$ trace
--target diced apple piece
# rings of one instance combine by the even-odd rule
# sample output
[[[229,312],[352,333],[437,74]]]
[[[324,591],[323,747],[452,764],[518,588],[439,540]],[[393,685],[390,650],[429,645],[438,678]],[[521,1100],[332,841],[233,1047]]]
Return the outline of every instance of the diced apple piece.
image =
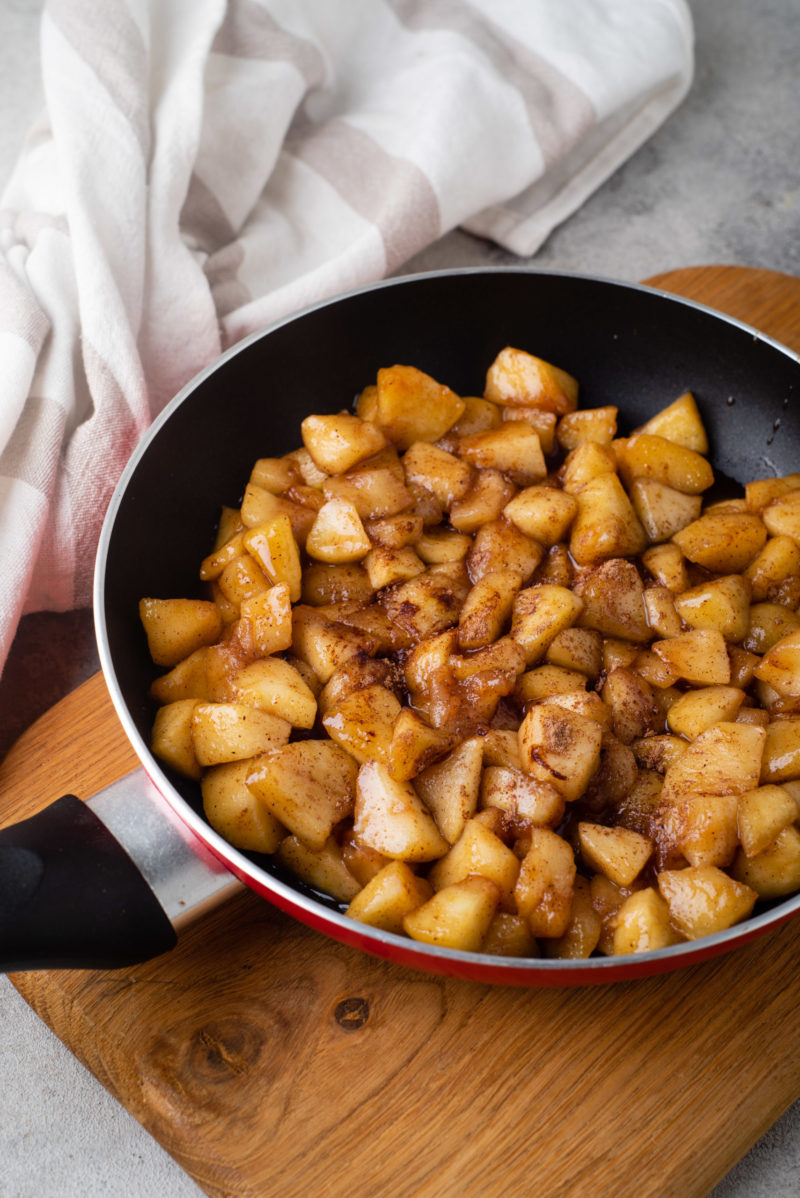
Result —
[[[721,578],[708,581],[687,590],[675,597],[675,607],[681,618],[692,628],[717,630],[729,641],[738,642],[744,638],[748,629],[750,601],[750,585],[741,575],[728,575]]]
[[[478,874],[439,890],[424,904],[403,918],[403,928],[412,939],[441,947],[472,952],[479,951],[497,909],[498,891],[492,882]]]
[[[641,769],[646,770],[655,770],[663,774],[672,762],[682,755],[687,747],[686,741],[678,737],[666,734],[659,734],[634,741],[631,746],[632,750]]]
[[[789,716],[774,720],[766,727],[761,777],[762,783],[780,783],[800,778],[800,716]]]
[[[461,418],[465,410],[465,402],[450,389],[415,367],[397,365],[377,371],[377,402],[373,418],[390,439],[401,449],[406,449],[416,441],[435,442]]]
[[[288,586],[291,602],[297,602],[301,594],[301,567],[297,543],[289,517],[284,514],[279,514],[269,520],[252,527],[243,536],[243,546],[255,559],[271,583],[284,583]]]
[[[459,561],[464,559],[472,543],[471,536],[446,528],[425,531],[416,542],[414,550],[423,564],[441,564],[447,562]]]
[[[274,745],[283,745],[289,738],[291,725],[288,721],[273,714],[239,703],[201,703],[196,704],[192,717],[192,739],[197,760],[203,767],[253,757]]]
[[[372,760],[388,763],[394,725],[401,710],[401,705],[393,692],[381,684],[372,684],[347,695],[331,705],[323,716],[322,723],[329,737],[360,763]]]
[[[458,629],[458,645],[463,650],[476,649],[497,639],[503,632],[510,617],[514,601],[521,584],[520,576],[513,571],[503,570],[487,574],[476,582],[467,595],[460,611]]]
[[[349,872],[344,861],[341,848],[334,837],[330,837],[320,849],[311,849],[298,836],[292,835],[282,839],[277,851],[277,861],[300,880],[315,889],[331,896],[341,902],[348,902],[356,897],[360,889],[359,883]]]
[[[497,426],[502,421],[501,408],[495,403],[482,397],[472,396],[462,396],[464,410],[462,415],[449,431],[450,436],[459,437],[469,436]]]
[[[312,607],[296,604],[292,613],[293,633],[292,646],[294,653],[311,667],[321,683],[325,684],[337,668],[350,658],[357,655],[367,655],[375,651],[376,645],[374,639],[340,623],[329,620]]]
[[[784,603],[795,608],[800,600],[800,544],[784,534],[769,538],[762,549],[746,569],[744,576],[751,586],[752,599],[756,602],[765,601]]]
[[[568,928],[571,914],[576,870],[573,852],[568,842],[550,829],[534,827],[530,834],[530,846],[521,863],[514,894],[519,914],[527,918],[534,937],[562,937]]]
[[[655,642],[652,649],[677,676],[697,685],[727,685],[730,680],[730,666],[725,639],[718,630],[693,630],[674,637]]]
[[[667,724],[671,731],[693,741],[701,732],[722,721],[728,722],[735,720],[745,698],[744,692],[738,688],[726,686],[709,686],[686,692],[670,707],[667,717]]]
[[[466,495],[472,481],[473,471],[469,463],[462,460],[436,445],[421,441],[415,441],[403,456],[403,465],[407,481],[430,490],[445,511]]]
[[[450,576],[434,573],[435,568],[431,567],[421,574],[390,589],[382,595],[381,602],[389,618],[416,640],[423,640],[435,636],[457,623],[463,599]]]
[[[404,861],[396,860],[388,863],[375,875],[351,901],[347,911],[348,917],[398,935],[403,933],[403,921],[405,917],[428,901],[433,893],[430,883],[425,879],[416,875]]]
[[[652,690],[646,682],[632,670],[625,667],[616,667],[608,672],[601,692],[603,701],[611,708],[611,726],[616,737],[626,745],[644,735],[653,728],[655,712]]]
[[[340,475],[353,467],[358,462],[377,452],[386,445],[386,439],[382,431],[374,424],[350,413],[342,412],[332,415],[310,415],[301,422],[301,433],[304,444],[317,466],[327,474]]]
[[[250,759],[211,766],[204,773],[201,784],[204,812],[211,826],[233,846],[242,850],[270,854],[275,852],[286,833],[285,829],[247,787],[246,779],[253,766]]]
[[[504,513],[524,534],[547,548],[555,544],[564,538],[578,510],[578,503],[574,496],[550,486],[529,486],[513,497],[505,506]]]
[[[308,729],[313,727],[317,712],[317,701],[312,691],[294,666],[281,658],[265,657],[245,666],[234,675],[232,683],[237,702],[252,706],[286,720],[294,727]]]
[[[571,555],[580,566],[588,566],[611,559],[625,557],[640,553],[646,548],[648,541],[646,533],[616,473],[604,473],[589,481],[576,492],[578,511],[571,525],[569,547]]]
[[[683,628],[680,617],[677,612],[675,604],[675,596],[665,587],[661,586],[645,587],[643,598],[646,619],[649,626],[656,636],[667,638],[680,634]]]
[[[540,826],[556,826],[564,815],[564,797],[553,785],[535,778],[519,769],[503,765],[487,765],[484,770],[480,786],[481,807],[497,807],[513,816]]]
[[[284,745],[263,753],[252,764],[252,769],[247,778],[248,787],[276,818],[307,847],[315,851],[322,849],[336,824],[353,811],[358,765],[351,756],[331,741],[308,739]]]
[[[782,786],[769,784],[744,793],[738,800],[738,832],[743,852],[749,859],[768,848],[783,829],[796,821],[798,817],[798,808],[790,793]]]
[[[538,435],[526,421],[504,423],[495,428],[461,439],[458,448],[459,455],[477,467],[494,469],[507,475],[519,486],[529,486],[546,478],[547,470]]]
[[[198,701],[191,697],[170,702],[159,708],[155,716],[151,737],[151,748],[154,754],[172,768],[190,778],[198,781],[202,774],[201,766],[197,758],[192,737],[192,720]]]
[[[501,517],[484,525],[475,535],[472,548],[466,558],[470,580],[474,583],[489,574],[509,569],[518,574],[523,584],[530,579],[542,559],[544,551],[540,545],[521,532],[511,521]]]
[[[763,522],[770,534],[774,536],[784,535],[789,537],[800,546],[800,488],[796,487],[785,495],[774,500],[765,507],[762,513]]]
[[[547,663],[572,671],[577,671],[589,677],[595,677],[600,673],[602,666],[602,638],[596,630],[586,629],[573,626],[559,632],[548,647],[545,657]]]
[[[461,533],[471,536],[483,525],[499,518],[517,490],[515,484],[497,469],[489,468],[477,468],[468,489],[462,497],[451,504],[449,512],[450,524]]]
[[[315,509],[276,495],[252,483],[247,483],[241,507],[242,522],[247,528],[254,527],[270,522],[279,515],[287,516],[291,524],[293,534],[299,546],[303,547],[316,515]]]
[[[422,534],[424,526],[422,516],[415,513],[404,512],[394,515],[365,521],[365,528],[373,545],[381,545],[387,548],[398,549],[414,544]]]
[[[419,557],[416,549],[409,546],[399,549],[391,549],[381,546],[376,546],[371,549],[363,560],[364,568],[367,574],[371,588],[375,590],[407,581],[425,571],[425,562]]]
[[[667,903],[653,887],[647,887],[628,896],[618,910],[614,918],[613,954],[620,955],[658,950],[678,942],[681,938],[671,926]]]
[[[573,625],[583,609],[583,603],[573,592],[566,588],[548,585],[537,585],[520,591],[514,599],[511,630],[511,635],[523,648],[527,664],[532,665],[543,657],[550,643],[558,633]]]
[[[781,898],[800,889],[800,832],[796,826],[790,825],[783,829],[769,846],[749,859],[742,849],[737,856],[732,869],[733,877],[755,891],[760,899]]]
[[[347,500],[331,499],[324,504],[317,514],[306,541],[306,550],[311,557],[321,561],[339,563],[358,561],[364,558],[370,550],[371,545],[355,506]]]
[[[462,833],[467,820],[472,818],[477,809],[483,766],[483,738],[471,737],[464,740],[442,760],[422,771],[414,778],[414,788],[432,814],[441,833],[450,844],[454,844]]]
[[[502,405],[537,408],[563,415],[577,408],[578,382],[568,373],[529,353],[512,347],[505,347],[497,356],[488,369],[484,393],[486,398]]]
[[[652,417],[637,431],[662,437],[667,439],[703,455],[708,453],[708,438],[693,394],[687,391],[672,403]]]
[[[609,827],[583,821],[578,824],[578,834],[581,853],[585,862],[593,869],[602,873],[618,886],[627,887],[637,878],[652,854],[653,845],[650,839],[636,832],[623,827]]]
[[[738,842],[737,812],[738,802],[736,794],[713,794],[689,793],[662,814],[663,829],[671,847],[678,850],[691,866],[709,866],[728,867],[732,862]]]
[[[750,608],[747,633],[742,642],[742,648],[756,654],[765,654],[775,645],[785,637],[794,632],[800,630],[800,615],[781,604],[766,602],[752,604]]]
[[[638,478],[649,478],[657,480],[678,491],[688,494],[699,494],[708,489],[714,482],[713,470],[707,460],[695,451],[660,436],[647,433],[638,433],[629,438],[622,449],[620,473],[627,486]]]
[[[147,638],[150,655],[155,664],[167,668],[175,666],[197,649],[214,643],[221,635],[223,626],[219,611],[215,603],[208,600],[143,598],[139,605],[139,613]]]
[[[359,769],[356,789],[354,834],[357,839],[391,858],[414,862],[430,861],[441,857],[449,847],[437,828],[432,816],[409,782],[393,779],[387,768],[376,762],[367,762]]]
[[[800,697],[800,630],[789,634],[774,644],[762,658],[754,670],[755,677],[766,683],[783,697]]]
[[[416,712],[406,706],[399,713],[393,727],[387,762],[390,774],[395,780],[408,781],[415,778],[425,769],[449,752],[457,738],[452,728],[428,723]]]
[[[279,583],[243,601],[240,608],[242,619],[250,622],[256,650],[259,654],[266,656],[289,649],[292,643],[292,610],[289,584]]]
[[[652,634],[646,620],[643,583],[634,563],[620,558],[614,558],[601,564],[588,572],[581,580],[576,590],[583,602],[584,608],[577,622],[579,626],[593,628],[607,636],[637,642],[650,641]]]
[[[156,679],[150,687],[150,696],[161,705],[184,699],[209,699],[206,672],[206,663],[207,647],[203,646],[191,653],[166,674]]]
[[[378,459],[372,459],[361,468],[347,474],[326,479],[322,487],[323,494],[326,500],[339,499],[352,503],[362,521],[389,518],[407,509],[413,503],[413,496],[404,483],[404,477],[401,465],[399,477],[392,467],[371,465]]]
[[[718,574],[741,574],[763,547],[767,537],[767,530],[760,517],[747,513],[719,512],[704,515],[675,534],[673,540],[688,560]]]
[[[599,763],[603,729],[595,721],[552,704],[545,703],[533,707],[525,716],[519,729],[520,752],[524,770],[536,778],[553,786],[570,802],[582,794]]]
[[[566,929],[562,936],[543,940],[543,948],[547,957],[561,959],[587,959],[599,945],[603,924],[602,917],[593,905],[589,881],[581,876],[576,876],[570,918]]]
[[[635,511],[649,541],[653,543],[667,541],[677,532],[700,517],[702,498],[698,495],[688,495],[672,488],[654,478],[640,478],[633,481],[630,488],[630,497]]]
[[[739,795],[758,786],[766,735],[764,729],[749,725],[726,722],[715,725],[698,736],[677,759],[670,764],[666,772],[662,799],[665,804],[671,804],[690,794]]]
[[[642,557],[643,564],[659,585],[666,587],[672,594],[680,594],[689,588],[688,574],[684,557],[677,545],[671,542],[661,544],[655,545],[645,551]]]
[[[559,444],[566,450],[571,450],[581,443],[588,440],[609,445],[616,435],[618,410],[616,406],[609,405],[597,408],[588,408],[566,413],[559,422],[556,435]]]
[[[658,876],[658,885],[668,904],[671,923],[688,939],[696,939],[728,928],[744,919],[749,915],[758,896],[752,888],[732,878],[715,866],[695,866],[679,870],[662,871]]]
[[[471,875],[479,875],[490,879],[497,887],[501,909],[513,911],[514,905],[512,895],[520,868],[519,860],[512,850],[505,845],[501,839],[477,820],[470,819],[466,824],[459,839],[429,870],[428,878],[435,890],[440,890]]]
[[[497,911],[491,922],[480,949],[482,953],[496,956],[511,957],[532,957],[537,955],[537,943],[530,930],[528,922],[521,916],[507,912]]]

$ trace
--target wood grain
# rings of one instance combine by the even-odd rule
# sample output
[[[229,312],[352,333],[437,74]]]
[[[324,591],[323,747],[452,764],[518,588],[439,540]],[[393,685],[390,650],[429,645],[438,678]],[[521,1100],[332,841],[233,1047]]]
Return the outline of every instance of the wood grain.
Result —
[[[419,1196],[596,1195],[701,1198],[800,1093],[800,1021],[796,1020],[800,920],[728,957],[664,977],[610,987],[547,991],[494,988],[429,977],[358,954],[303,927],[251,895],[244,894],[189,929],[174,952],[146,965],[112,972],[46,972],[15,975],[14,984],[43,1019],[211,1196]],[[0,766],[0,818],[4,824],[33,811],[65,789],[87,796],[135,765],[99,674],[72,693],[25,734]],[[800,348],[800,281],[769,272],[710,266],[659,276],[655,284],[727,311]]]

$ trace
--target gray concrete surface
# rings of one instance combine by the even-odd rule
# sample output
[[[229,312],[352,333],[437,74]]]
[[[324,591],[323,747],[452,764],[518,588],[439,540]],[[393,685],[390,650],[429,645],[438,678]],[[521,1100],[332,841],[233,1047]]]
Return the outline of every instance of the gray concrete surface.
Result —
[[[551,237],[535,259],[539,265],[633,279],[685,265],[727,262],[800,274],[800,155],[798,151],[800,24],[797,0],[691,0],[697,38],[695,83],[689,98],[652,140]],[[200,1194],[197,1187],[45,1028],[4,978],[0,978],[0,1198],[149,1198]],[[41,104],[36,45],[41,0],[0,0],[0,186],[7,176],[29,124]],[[791,1109],[713,1191],[713,1198],[791,1198],[800,1193],[800,1103]],[[406,270],[517,261],[497,248],[456,231],[414,259]],[[71,666],[65,685],[74,685],[96,666],[89,653]],[[21,659],[36,646],[36,625],[20,649]]]

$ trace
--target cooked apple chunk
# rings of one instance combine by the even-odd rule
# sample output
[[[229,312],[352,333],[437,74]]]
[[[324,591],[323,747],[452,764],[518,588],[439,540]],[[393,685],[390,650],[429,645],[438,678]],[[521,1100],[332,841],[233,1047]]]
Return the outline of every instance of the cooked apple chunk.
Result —
[[[394,779],[385,766],[373,761],[363,764],[358,772],[354,814],[354,834],[358,840],[391,858],[414,862],[424,862],[437,859],[447,851],[448,845],[438,830],[432,816],[409,782]]]
[[[277,850],[277,861],[302,882],[343,902],[348,902],[358,894],[361,888],[357,880],[350,874],[343,857],[342,850],[335,838],[331,836],[320,849],[311,849],[298,837],[294,835],[283,838]]]
[[[387,444],[384,434],[377,426],[350,413],[341,412],[333,415],[312,415],[302,420],[301,433],[304,444],[317,466],[328,475],[342,475],[357,463],[376,453]]]
[[[618,886],[627,887],[637,878],[652,854],[653,845],[650,839],[632,830],[622,827],[609,827],[584,821],[578,824],[578,832],[581,855],[588,866],[602,873]]]
[[[210,767],[204,772],[201,785],[204,812],[211,826],[233,846],[242,850],[270,854],[274,853],[287,831],[254,795],[245,783],[252,766],[250,759]]]
[[[308,535],[305,548],[310,556],[324,562],[341,563],[359,561],[370,552],[371,545],[357,510],[353,504],[343,499],[330,499],[318,511]]]
[[[496,357],[487,372],[484,394],[486,398],[502,405],[537,408],[563,415],[577,408],[578,382],[565,371],[527,352],[507,346]]]
[[[196,649],[213,644],[220,637],[222,630],[222,621],[216,604],[207,600],[145,598],[140,601],[139,608],[140,617],[146,634],[150,656],[155,663],[163,667],[174,667]]]
[[[531,830],[529,848],[521,863],[514,893],[518,913],[527,918],[533,937],[559,937],[564,935],[569,925],[572,907],[576,869],[572,847],[553,830],[538,827]]]
[[[479,875],[473,875],[439,890],[424,904],[403,918],[403,928],[412,939],[442,947],[473,952],[479,951],[497,909],[498,891],[491,881]]]
[[[738,802],[738,836],[744,853],[749,858],[761,853],[772,844],[784,828],[798,821],[798,810],[795,801],[783,786],[769,784],[740,795]]]
[[[256,757],[246,781],[250,790],[289,831],[298,837],[307,848],[317,851],[322,849],[336,824],[353,810],[358,765],[351,756],[331,741],[309,739],[280,746]]]
[[[289,738],[292,726],[286,719],[241,703],[200,703],[196,704],[192,716],[192,738],[195,754],[200,765],[208,766],[250,758],[274,745],[284,744]]]
[[[451,845],[458,839],[466,823],[477,810],[483,767],[484,742],[482,737],[471,737],[464,740],[439,761],[423,770],[414,778],[414,788],[432,814],[441,833]]]
[[[465,402],[450,389],[415,367],[397,365],[378,370],[376,402],[373,418],[389,439],[401,449],[406,449],[416,441],[436,442],[465,412]]]
[[[519,728],[520,753],[524,769],[539,780],[550,784],[569,801],[578,798],[583,792],[599,764],[602,735],[601,726],[593,720],[550,703],[544,703],[531,708]]]
[[[659,893],[652,887],[647,887],[627,896],[613,917],[613,954],[618,955],[656,950],[678,943],[682,938],[671,925],[668,905]]]
[[[671,923],[687,938],[695,939],[726,929],[749,915],[758,896],[752,888],[732,878],[715,866],[699,866],[678,870],[662,871],[658,877],[658,887],[668,904]]]
[[[398,935],[403,932],[403,919],[432,898],[433,890],[428,880],[416,875],[404,861],[394,860],[385,865],[352,899],[347,911],[348,917]]]
[[[709,446],[706,431],[695,399],[692,393],[687,391],[651,418],[637,431],[662,437],[703,455],[707,454]]]

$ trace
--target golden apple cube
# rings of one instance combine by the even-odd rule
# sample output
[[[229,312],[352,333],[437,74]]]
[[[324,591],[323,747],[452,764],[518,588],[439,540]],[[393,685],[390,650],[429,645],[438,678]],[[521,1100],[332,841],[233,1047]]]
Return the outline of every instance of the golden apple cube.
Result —
[[[505,957],[532,957],[537,955],[537,943],[530,930],[528,922],[521,916],[497,910],[482,943],[480,951],[486,954]]]
[[[596,442],[589,441],[580,443],[574,450],[569,452],[559,472],[559,476],[564,491],[574,496],[585,486],[606,474],[617,475],[617,458],[613,447],[602,445]]]
[[[784,535],[790,537],[795,543],[800,544],[800,488],[795,488],[783,496],[774,500],[763,509],[762,516],[763,522],[770,534],[774,536]]]
[[[387,763],[391,777],[401,781],[409,781],[451,750],[456,736],[452,728],[431,726],[419,714],[405,706],[397,715],[392,731]]]
[[[652,646],[653,650],[678,677],[697,685],[727,685],[730,681],[730,663],[724,636],[718,630],[698,629],[656,642]]]
[[[308,848],[316,851],[322,849],[336,824],[353,811],[358,765],[351,756],[331,741],[307,739],[277,747],[258,756],[252,763],[252,769],[247,778],[247,784],[252,792],[282,824]]]
[[[752,888],[732,878],[714,865],[704,866],[691,866],[685,869],[662,871],[658,876],[658,887],[668,904],[671,923],[688,939],[696,939],[728,928],[746,918],[751,912],[758,895]]]
[[[572,907],[576,869],[572,848],[564,839],[550,829],[533,827],[530,834],[530,846],[521,863],[514,893],[518,913],[527,918],[533,937],[559,937],[564,935],[569,925]]]
[[[301,425],[301,433],[304,445],[319,468],[329,475],[343,474],[357,463],[382,449],[387,443],[384,434],[378,426],[350,413],[340,412],[332,415],[312,415],[305,418]]]
[[[474,875],[439,890],[424,904],[403,918],[403,927],[407,935],[418,941],[442,947],[471,952],[479,951],[497,909],[498,891],[491,881],[479,875]]]
[[[599,944],[603,926],[602,917],[593,905],[589,881],[581,876],[576,876],[570,919],[564,934],[560,937],[543,940],[543,948],[546,956],[550,958],[563,959],[585,959],[591,956]]]
[[[524,534],[510,521],[502,517],[483,525],[475,535],[472,548],[466,558],[470,579],[474,583],[491,573],[507,570],[511,570],[520,575],[521,583],[528,581],[544,556],[543,547]]]
[[[577,380],[563,370],[525,351],[508,346],[501,350],[488,369],[484,392],[485,397],[499,404],[516,407],[544,409],[560,416],[576,409],[579,389]]]
[[[414,546],[414,550],[423,564],[440,564],[464,559],[472,544],[471,536],[450,529],[444,528],[423,532]]]
[[[639,478],[652,478],[686,494],[699,494],[708,489],[714,482],[713,470],[707,460],[701,455],[662,436],[639,432],[630,437],[621,448],[620,474],[627,486]]]
[[[541,481],[547,476],[547,468],[538,435],[527,421],[505,422],[496,428],[460,439],[458,450],[459,455],[477,467],[494,469],[507,475],[518,485],[527,486]]]
[[[768,848],[783,830],[798,819],[798,807],[790,793],[782,786],[768,784],[741,795],[738,801],[738,834],[742,849],[748,858],[753,857]]]
[[[449,511],[451,506],[466,495],[473,477],[473,468],[466,462],[436,445],[416,440],[403,455],[403,466],[407,483],[423,487],[432,493],[445,511]]]
[[[382,598],[382,604],[390,620],[416,639],[423,640],[435,636],[455,624],[458,619],[462,600],[448,575],[435,573],[435,567],[429,567],[425,572],[390,589]]]
[[[702,497],[698,495],[688,495],[652,478],[635,479],[630,486],[630,497],[635,511],[649,541],[655,543],[669,540],[674,534],[700,517]]]
[[[561,631],[551,642],[545,654],[546,662],[561,668],[579,672],[589,677],[596,677],[602,670],[602,637],[597,631],[573,626]]]
[[[551,664],[546,664],[522,673],[517,680],[514,692],[517,703],[527,704],[553,700],[561,694],[572,694],[577,691],[585,691],[586,677],[582,673]]]
[[[201,765],[197,758],[192,737],[192,720],[198,701],[191,697],[170,702],[163,706],[156,712],[151,735],[151,748],[154,754],[172,768],[192,779],[198,780],[202,774]]]
[[[335,837],[331,836],[320,849],[310,849],[299,837],[292,835],[282,839],[277,851],[277,861],[296,877],[315,889],[331,896],[341,902],[349,902],[360,892],[360,884],[349,872],[343,858],[342,850]]]
[[[500,408],[502,421],[515,421],[524,420],[532,427],[539,437],[542,450],[545,455],[551,455],[556,447],[555,432],[558,418],[555,412],[537,408],[504,406]]]
[[[142,598],[139,605],[139,615],[146,634],[150,655],[155,664],[167,668],[175,666],[197,649],[214,643],[221,635],[223,626],[219,611],[215,603],[207,600]]]
[[[292,725],[286,720],[275,715],[241,703],[228,703],[200,702],[195,707],[192,717],[192,739],[197,759],[201,766],[214,765],[253,757],[274,745],[282,745],[288,740]]]
[[[765,729],[750,725],[723,721],[702,733],[667,767],[662,798],[665,805],[670,805],[690,794],[722,795],[729,794],[739,795],[758,786],[766,737]]]
[[[731,872],[736,879],[754,890],[761,899],[771,899],[783,897],[800,889],[800,832],[794,824],[783,829],[769,846],[749,859],[742,848],[737,856]]]
[[[625,899],[613,917],[613,955],[620,955],[657,950],[679,942],[681,937],[671,925],[668,904],[652,886],[633,892]]]
[[[589,481],[576,492],[578,511],[571,525],[569,545],[571,555],[580,566],[589,566],[608,559],[626,557],[639,553],[646,548],[649,539],[617,475],[613,473],[604,473]]]
[[[434,892],[426,878],[418,877],[404,861],[394,860],[383,866],[352,900],[346,914],[353,919],[398,935],[403,933],[403,921],[405,917],[428,901]]]
[[[460,610],[458,628],[458,645],[463,650],[475,649],[494,641],[501,635],[510,617],[514,600],[521,586],[520,575],[509,569],[489,573],[475,583],[468,593]]]
[[[681,618],[692,628],[717,630],[729,641],[738,642],[744,638],[748,630],[750,603],[750,584],[740,575],[728,575],[721,578],[713,579],[686,590],[675,598],[675,607]]]
[[[618,886],[629,887],[638,876],[652,855],[653,845],[649,838],[624,827],[608,827],[582,820],[578,825],[578,835],[581,853],[584,860],[592,869],[602,873]]]
[[[745,697],[744,691],[736,687],[724,686],[708,686],[686,692],[670,707],[667,717],[667,724],[672,732],[689,740],[693,740],[708,728],[722,721],[726,722],[735,721]]]
[[[203,646],[191,653],[168,672],[155,680],[150,687],[150,696],[160,704],[165,704],[184,699],[209,699],[206,668],[207,647]]]
[[[795,631],[782,638],[773,645],[754,668],[754,676],[766,683],[784,697],[800,697],[800,631]]]
[[[373,653],[375,649],[374,639],[342,624],[328,619],[313,607],[302,605],[295,605],[292,615],[292,647],[295,654],[310,666],[321,683],[326,684],[336,669],[351,657]]]
[[[461,835],[454,845],[429,869],[428,878],[435,890],[440,890],[471,875],[479,875],[490,879],[496,886],[500,896],[499,902],[503,910],[514,911],[514,904],[512,895],[520,867],[520,861],[511,849],[506,846],[501,839],[479,821],[471,818],[466,824]]]
[[[704,425],[693,394],[687,391],[651,418],[637,431],[662,437],[703,455],[708,453],[709,445]]]
[[[303,547],[316,515],[316,510],[312,507],[295,502],[282,496],[277,496],[253,483],[247,483],[241,507],[242,523],[249,528],[264,524],[283,514],[289,519],[294,537],[299,546]]]
[[[656,635],[663,638],[679,635],[682,630],[682,623],[676,609],[674,595],[664,586],[653,586],[645,589],[643,598],[647,623]]]
[[[583,607],[582,600],[567,588],[550,585],[536,585],[519,591],[514,600],[512,612],[511,636],[522,647],[528,666],[532,665],[543,657],[549,645],[556,635],[574,624]]]
[[[253,763],[248,759],[213,766],[205,770],[201,784],[204,812],[210,824],[228,843],[241,850],[270,854],[275,852],[287,831],[247,787],[246,780]]]
[[[319,510],[309,532],[305,547],[308,554],[319,561],[338,563],[360,561],[370,552],[371,545],[355,506],[346,499],[330,499]]]
[[[480,784],[480,802],[482,808],[496,807],[514,816],[540,826],[556,826],[563,817],[565,804],[563,795],[550,784],[537,779],[519,769],[505,765],[487,765],[484,769]]]
[[[477,810],[483,768],[483,737],[469,737],[454,748],[441,760],[423,770],[414,778],[414,788],[433,816],[438,828],[446,840],[452,845],[457,841],[467,822]]]
[[[417,549],[410,546],[399,549],[392,549],[381,546],[374,546],[362,561],[372,590],[376,591],[388,586],[407,581],[425,571],[425,563],[418,554]]]
[[[588,440],[609,445],[616,435],[618,410],[616,406],[609,405],[597,408],[577,410],[566,414],[559,421],[556,434],[559,445],[568,450],[574,449],[581,443]]]
[[[747,634],[742,641],[742,647],[755,654],[765,654],[782,639],[791,633],[800,630],[800,615],[779,603],[762,602],[752,604],[750,608]]]
[[[762,549],[746,569],[744,576],[751,586],[751,597],[754,602],[764,601],[789,602],[789,606],[796,606],[800,598],[800,545],[789,536],[779,535],[769,537]]]
[[[761,776],[761,783],[781,783],[800,778],[800,716],[788,716],[771,721],[764,732],[765,738]]]
[[[691,793],[685,795],[681,800],[662,813],[662,825],[672,847],[678,849],[691,866],[709,866],[728,867],[734,858],[738,841],[737,809],[738,801],[736,794],[713,794]]]
[[[545,547],[550,547],[564,539],[578,510],[578,502],[574,496],[550,486],[529,486],[516,494],[504,507],[504,513],[524,534]]]
[[[462,396],[464,410],[460,418],[449,430],[449,436],[458,438],[475,434],[497,426],[502,420],[502,409],[494,402],[478,396]]]
[[[372,684],[347,695],[332,704],[323,716],[322,723],[328,736],[360,763],[372,760],[388,763],[394,725],[401,710],[401,705],[393,692],[380,684]]]
[[[570,802],[582,795],[599,764],[602,735],[601,726],[593,720],[550,703],[544,703],[531,708],[523,719],[518,732],[521,758],[524,770],[539,780],[550,784]]]
[[[632,670],[625,667],[616,667],[608,671],[601,693],[603,701],[611,710],[611,725],[615,736],[626,745],[641,737],[653,728],[655,713],[653,693],[648,684]]]
[[[741,574],[763,547],[767,537],[767,529],[759,516],[745,513],[723,511],[704,515],[675,534],[673,540],[687,559],[717,574]]]
[[[390,466],[373,466],[375,459],[370,459],[370,463],[365,463],[363,468],[345,475],[328,478],[322,485],[322,492],[326,500],[339,499],[352,503],[362,521],[388,518],[396,515],[412,505],[413,495],[405,485],[401,466],[399,475]]]
[[[409,782],[394,779],[385,766],[373,761],[363,764],[358,771],[354,813],[354,834],[357,840],[375,849],[390,858],[414,862],[432,861],[442,856],[448,849],[448,844],[439,831],[432,816]]]
[[[288,721],[293,727],[307,729],[312,728],[316,719],[317,709],[316,697],[297,669],[289,662],[277,657],[266,657],[248,664],[233,675],[232,683],[237,702],[252,706]]]
[[[498,519],[516,491],[514,483],[497,469],[487,468],[477,468],[469,487],[463,497],[450,505],[449,518],[453,527],[461,533],[470,536],[476,533],[485,523]]]
[[[391,441],[401,449],[406,449],[416,441],[434,442],[444,435],[465,412],[465,403],[452,390],[415,367],[397,365],[377,371],[377,403],[373,418]]]
[[[688,589],[689,585],[688,573],[684,557],[677,545],[672,542],[655,545],[646,550],[642,556],[642,562],[658,584],[666,588],[673,594],[680,594]]]
[[[243,534],[243,546],[252,555],[271,583],[288,585],[291,603],[300,600],[302,585],[302,574],[299,552],[291,521],[285,513],[279,513],[270,519],[254,526]]]
[[[579,626],[592,628],[611,638],[622,638],[627,641],[646,642],[651,639],[652,633],[647,623],[644,602],[644,586],[635,564],[622,558],[614,558],[597,566],[585,575],[576,589],[584,605],[577,622]]]

